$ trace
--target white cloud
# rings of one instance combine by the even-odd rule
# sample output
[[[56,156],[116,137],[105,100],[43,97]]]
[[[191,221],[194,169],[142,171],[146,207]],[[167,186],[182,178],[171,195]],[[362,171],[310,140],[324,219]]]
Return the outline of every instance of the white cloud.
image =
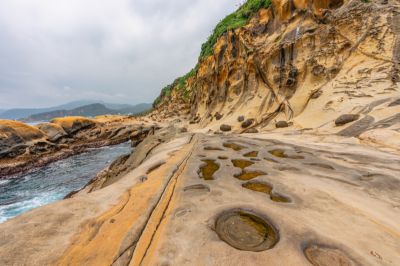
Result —
[[[218,21],[236,8],[239,1],[223,0],[168,0],[35,0],[0,0],[0,108],[20,106],[47,106],[62,103],[66,101],[91,98],[101,100],[135,103],[152,101],[163,86],[194,66],[202,44]]]

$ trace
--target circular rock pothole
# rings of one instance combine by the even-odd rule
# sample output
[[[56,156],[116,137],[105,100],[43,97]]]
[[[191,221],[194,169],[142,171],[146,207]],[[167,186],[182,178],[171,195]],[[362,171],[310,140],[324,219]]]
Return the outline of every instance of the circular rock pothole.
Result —
[[[308,247],[304,250],[304,254],[310,263],[315,266],[352,266],[356,264],[352,260],[345,254],[341,251],[337,249],[325,247],[314,245]]]
[[[278,231],[269,221],[250,211],[239,209],[235,209],[223,213],[218,217],[215,223],[215,228],[219,238],[231,246],[237,249],[242,250],[259,252],[273,248],[279,240],[279,235]]]

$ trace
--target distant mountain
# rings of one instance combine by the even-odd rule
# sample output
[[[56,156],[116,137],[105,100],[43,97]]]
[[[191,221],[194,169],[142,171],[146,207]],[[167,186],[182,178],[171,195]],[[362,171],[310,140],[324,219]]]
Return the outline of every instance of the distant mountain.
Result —
[[[52,107],[44,108],[18,108],[6,110],[0,110],[0,119],[5,119],[16,120],[20,119],[27,118],[33,115],[45,113],[49,113],[55,111],[67,111],[75,109],[81,107],[98,103],[103,104],[105,107],[114,111],[117,110],[124,110],[120,113],[138,113],[150,108],[150,104],[139,104],[137,109],[135,104],[135,106],[127,104],[119,104],[105,103],[100,101],[84,100],[76,101],[65,104]],[[146,105],[142,107],[141,105]]]
[[[20,120],[25,122],[48,121],[52,119],[57,117],[74,116],[81,116],[92,117],[100,115],[113,114],[138,114],[151,108],[151,104],[141,104],[133,106],[129,105],[117,105],[111,104],[108,106],[119,107],[125,107],[121,109],[114,109],[108,108],[105,104],[95,103],[96,104],[91,104],[83,106],[70,110],[56,110],[48,112],[38,113],[40,114],[34,114]]]
[[[16,108],[7,110],[3,110],[0,114],[0,118],[3,119],[10,119],[12,120],[24,118],[32,115],[41,113],[54,111],[57,110],[72,110],[72,109],[91,104],[95,103],[97,102],[92,101],[88,101],[82,100],[84,101],[76,101],[65,104],[52,107],[44,108]]]
[[[122,114],[138,114],[148,110],[152,109],[152,104],[146,103],[142,103],[133,106],[129,106],[129,105],[123,108],[118,108],[117,111],[118,111]]]

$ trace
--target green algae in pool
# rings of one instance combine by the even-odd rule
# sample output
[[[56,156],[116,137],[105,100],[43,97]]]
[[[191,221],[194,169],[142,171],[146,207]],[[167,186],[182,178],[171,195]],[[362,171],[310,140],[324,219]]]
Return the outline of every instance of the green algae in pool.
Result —
[[[259,152],[257,151],[252,151],[250,152],[249,152],[243,155],[244,157],[248,157],[253,158],[257,157]]]
[[[276,149],[269,151],[270,154],[276,157],[281,158],[287,158],[287,155],[286,155],[284,150],[280,149]]]
[[[244,188],[258,192],[269,194],[271,193],[273,188],[270,184],[262,182],[247,182],[243,184],[242,183],[242,187],[244,187]]]
[[[236,249],[242,250],[259,252],[273,248],[279,240],[279,234],[275,227],[265,219],[256,214],[245,210],[235,209],[222,214],[216,219],[215,226],[215,230],[220,239]]]
[[[262,175],[267,175],[267,173],[260,171],[242,171],[240,174],[234,175],[234,177],[240,180],[247,181],[245,180],[250,180]]]
[[[267,183],[258,181],[252,181],[242,184],[242,187],[254,191],[264,193],[268,195],[272,201],[277,202],[285,203],[289,203],[292,201],[287,197],[282,195],[275,192],[273,192],[273,186]]]
[[[223,146],[227,148],[233,149],[235,151],[239,151],[245,148],[245,147],[235,143],[224,143]]]
[[[235,159],[230,161],[232,162],[232,163],[234,167],[241,168],[243,170],[248,167],[254,164],[254,162],[246,160],[239,159]]]
[[[214,178],[213,176],[215,172],[219,170],[220,166],[213,160],[209,159],[211,160],[202,160],[205,164],[200,167],[200,177],[204,179],[205,180],[214,180]]]

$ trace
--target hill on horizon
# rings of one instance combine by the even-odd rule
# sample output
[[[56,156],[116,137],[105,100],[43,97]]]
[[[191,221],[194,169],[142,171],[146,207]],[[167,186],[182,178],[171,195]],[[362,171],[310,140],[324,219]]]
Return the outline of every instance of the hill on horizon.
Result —
[[[148,110],[152,106],[149,104],[141,104],[133,106],[125,105],[125,108],[119,109],[114,109],[108,108],[105,104],[95,103],[96,104],[91,104],[83,106],[70,110],[58,110],[36,114],[20,119],[25,122],[48,121],[55,118],[59,117],[74,116],[78,116],[93,117],[101,115],[131,114],[137,114]],[[113,106],[118,106],[117,104]]]
[[[64,104],[51,107],[43,108],[24,108],[2,109],[0,111],[0,119],[6,119],[13,120],[24,119],[34,115],[53,112],[54,111],[67,111],[93,104],[101,104],[105,106],[105,107],[114,111],[118,110],[122,113],[139,113],[151,108],[151,105],[146,103],[141,103],[136,105],[124,104],[107,103],[100,101],[83,100],[79,101],[75,101]]]

